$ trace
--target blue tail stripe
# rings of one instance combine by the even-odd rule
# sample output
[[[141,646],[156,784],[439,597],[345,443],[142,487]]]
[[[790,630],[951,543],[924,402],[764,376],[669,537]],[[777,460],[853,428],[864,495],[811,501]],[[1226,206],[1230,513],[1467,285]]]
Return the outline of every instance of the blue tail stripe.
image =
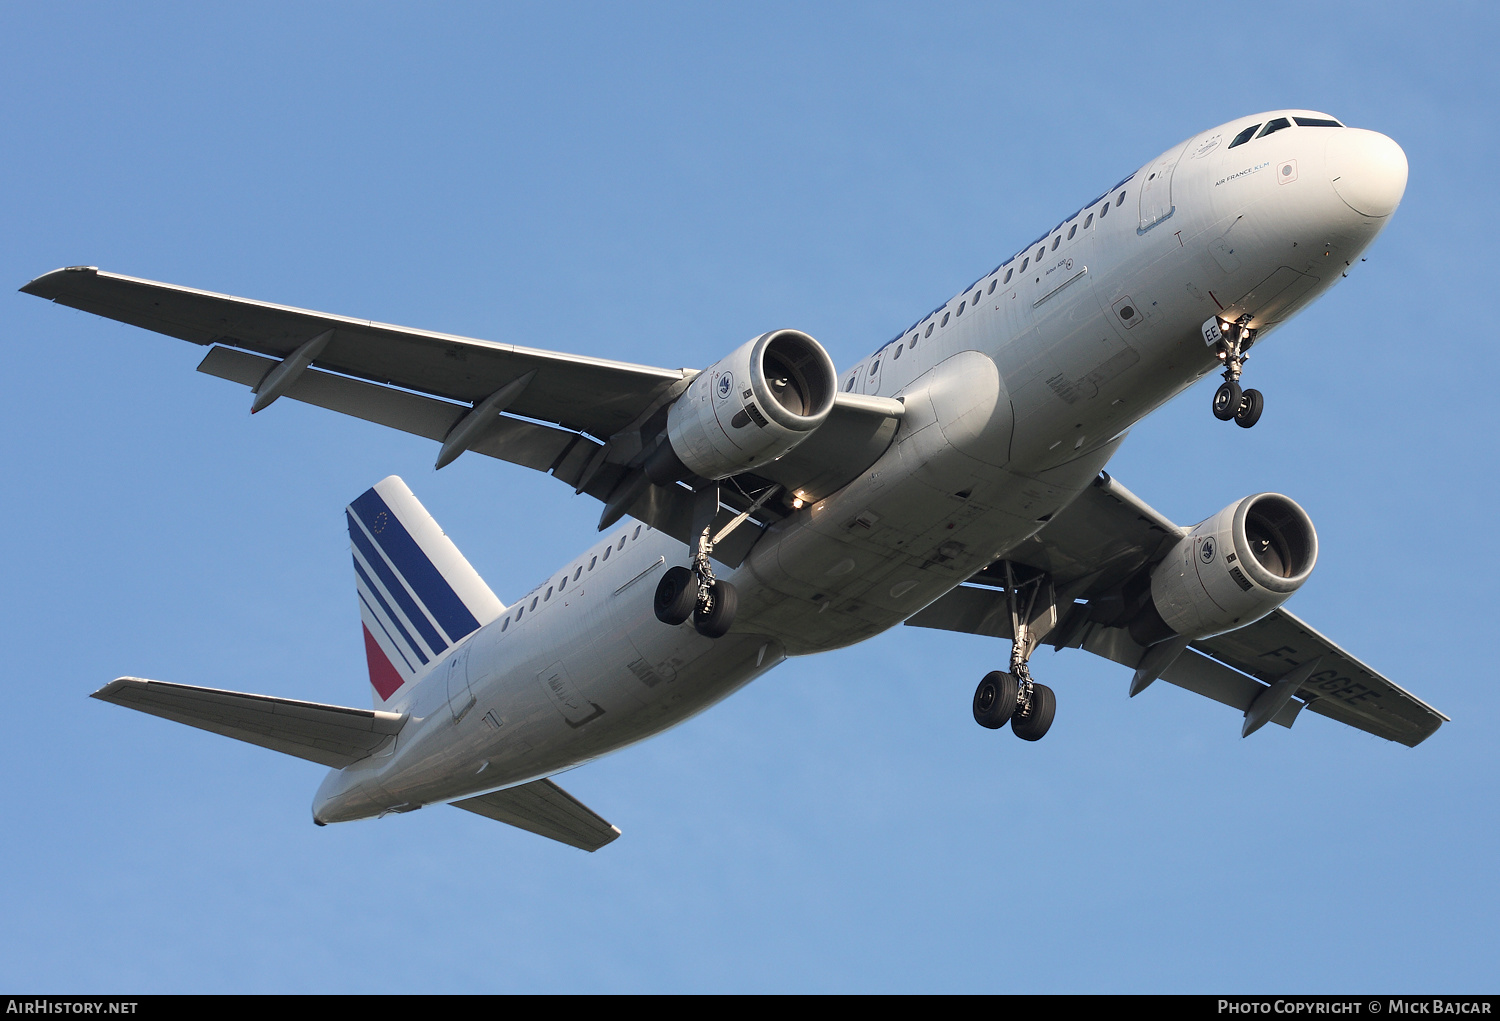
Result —
[[[371,488],[352,503],[351,507],[374,539],[451,640],[455,642],[479,628],[479,622],[375,490]]]
[[[385,615],[397,629],[406,645],[425,665],[429,659],[424,655],[420,645],[411,636],[402,623],[400,617],[395,613],[359,563],[359,558],[353,558],[355,570],[364,590],[375,598]],[[387,629],[387,637],[391,637]]]
[[[359,598],[362,605],[370,615],[402,660],[408,672],[416,673],[400,643],[393,638],[378,614],[370,606],[363,593],[361,591]],[[356,561],[356,570],[359,571],[359,567]],[[372,594],[379,595],[371,589]]]
[[[349,515],[349,529],[352,540],[405,614],[410,623],[416,628],[435,655],[439,654],[451,644],[440,636],[398,578],[366,536],[360,525],[353,517]]]

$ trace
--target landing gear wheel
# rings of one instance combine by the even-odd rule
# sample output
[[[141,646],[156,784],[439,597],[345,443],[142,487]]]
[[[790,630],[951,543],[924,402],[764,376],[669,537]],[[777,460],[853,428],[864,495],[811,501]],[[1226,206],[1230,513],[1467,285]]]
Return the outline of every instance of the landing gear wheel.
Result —
[[[1240,427],[1248,429],[1254,426],[1260,419],[1263,409],[1263,396],[1257,389],[1245,389],[1242,395],[1241,402],[1234,416],[1234,420]]]
[[[982,679],[975,692],[973,700],[973,714],[976,722],[983,727],[994,730],[1002,728],[1011,717],[1017,705],[1019,686],[1014,674],[993,670]]]
[[[1038,741],[1048,732],[1055,716],[1056,704],[1055,694],[1048,686],[1033,683],[1032,688],[1031,710],[1023,716],[1019,715],[1013,717],[1011,722],[1013,734],[1026,741]]]
[[[737,593],[733,585],[727,582],[715,580],[710,589],[710,601],[706,609],[700,605],[692,612],[694,628],[701,634],[710,638],[721,637],[728,632],[733,622],[737,608]]]
[[[1232,380],[1226,380],[1217,390],[1213,399],[1213,415],[1221,421],[1228,421],[1235,418],[1243,399],[1243,393],[1238,383]]]
[[[654,599],[654,610],[658,619],[668,625],[679,625],[693,615],[697,600],[697,583],[691,571],[684,567],[678,566],[671,568],[664,574],[657,587]]]

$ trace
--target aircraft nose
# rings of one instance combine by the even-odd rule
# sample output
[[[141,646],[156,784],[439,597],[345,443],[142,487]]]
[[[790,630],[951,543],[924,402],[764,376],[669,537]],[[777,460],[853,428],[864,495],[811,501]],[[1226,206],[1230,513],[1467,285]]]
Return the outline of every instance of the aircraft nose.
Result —
[[[1346,128],[1331,133],[1327,151],[1327,168],[1334,188],[1346,204],[1357,212],[1370,217],[1387,217],[1396,209],[1403,196],[1408,174],[1406,154],[1395,141],[1380,133],[1362,129]]]

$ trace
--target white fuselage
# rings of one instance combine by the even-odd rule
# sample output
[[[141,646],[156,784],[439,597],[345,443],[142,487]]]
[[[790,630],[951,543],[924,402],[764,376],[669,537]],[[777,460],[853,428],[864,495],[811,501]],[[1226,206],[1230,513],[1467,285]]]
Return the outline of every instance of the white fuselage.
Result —
[[[1240,129],[1309,111],[1282,111],[1231,122],[1176,145],[838,377],[840,389],[902,399],[906,408],[895,439],[879,460],[851,484],[769,528],[738,569],[717,571],[737,587],[741,605],[731,634],[715,640],[656,620],[652,596],[663,569],[689,561],[684,544],[644,525],[622,524],[457,647],[383,709],[410,715],[402,732],[377,754],[328,776],[313,805],[319,821],[342,821],[449,800],[547,776],[652,735],[708,707],[784,659],[859,642],[901,622],[1037,532],[1093,480],[1133,423],[1220,365],[1199,327],[1214,314],[1248,321],[1262,336],[1331,286],[1385,225],[1405,186],[1405,160],[1389,138],[1360,129],[1292,126],[1229,148]]]

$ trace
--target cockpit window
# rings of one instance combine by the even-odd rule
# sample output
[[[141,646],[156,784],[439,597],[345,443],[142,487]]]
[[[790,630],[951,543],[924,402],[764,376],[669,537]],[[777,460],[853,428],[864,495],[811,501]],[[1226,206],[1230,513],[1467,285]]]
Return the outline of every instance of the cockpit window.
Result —
[[[1293,119],[1297,125],[1304,127],[1344,127],[1341,123],[1333,119],[1304,117],[1294,117]]]
[[[1286,118],[1276,118],[1266,124],[1264,128],[1256,138],[1263,138],[1274,132],[1291,127],[1290,121]]]
[[[1256,130],[1261,126],[1258,123],[1245,129],[1237,135],[1235,137],[1228,147],[1231,149],[1248,141],[1253,137]]]

